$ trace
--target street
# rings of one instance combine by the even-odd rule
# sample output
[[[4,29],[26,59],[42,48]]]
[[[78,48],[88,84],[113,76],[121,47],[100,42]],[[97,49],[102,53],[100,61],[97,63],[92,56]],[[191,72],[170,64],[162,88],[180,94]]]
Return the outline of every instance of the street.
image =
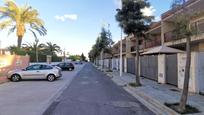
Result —
[[[49,108],[45,111],[44,115],[154,115],[154,113],[149,110],[132,96],[125,91],[122,87],[118,86],[111,81],[111,79],[101,72],[95,68],[95,67],[88,63],[85,66],[76,76],[73,80],[68,88],[64,90],[64,91],[60,97],[53,102]]]

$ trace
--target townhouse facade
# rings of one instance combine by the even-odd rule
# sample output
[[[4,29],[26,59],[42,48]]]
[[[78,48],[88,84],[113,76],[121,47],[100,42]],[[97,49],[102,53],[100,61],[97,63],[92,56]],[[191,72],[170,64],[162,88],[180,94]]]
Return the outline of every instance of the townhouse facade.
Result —
[[[157,22],[152,23],[149,30],[145,34],[151,34],[150,39],[139,39],[139,47],[141,56],[140,57],[140,76],[156,81],[160,83],[165,83],[173,85],[179,88],[182,88],[184,79],[185,63],[186,58],[185,53],[185,46],[186,40],[185,38],[181,39],[175,39],[173,32],[174,28],[172,23],[176,15],[180,12],[185,12],[186,8],[200,13],[197,17],[192,18],[192,22],[191,23],[195,25],[199,31],[199,35],[191,37],[191,49],[192,51],[191,70],[190,86],[189,89],[190,91],[195,93],[204,92],[204,32],[204,14],[201,12],[204,12],[204,0],[189,0],[183,5],[185,6],[175,9],[171,9],[161,15],[161,20]],[[136,53],[135,38],[131,35],[125,37],[122,41],[122,71],[128,73],[135,74],[135,59]],[[113,45],[112,50],[112,54],[103,54],[102,58],[99,57],[100,63],[99,65],[103,65],[105,68],[109,68],[115,70],[119,70],[120,60],[119,62],[120,56],[120,41]],[[159,52],[166,49],[178,51],[173,53],[166,52]],[[155,51],[157,48],[158,52],[151,52],[151,54],[143,55],[146,52],[153,50]]]

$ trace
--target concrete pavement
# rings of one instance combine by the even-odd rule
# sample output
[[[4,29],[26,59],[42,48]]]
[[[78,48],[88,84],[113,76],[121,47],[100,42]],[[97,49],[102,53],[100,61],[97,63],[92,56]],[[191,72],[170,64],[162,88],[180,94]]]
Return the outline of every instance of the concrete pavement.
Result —
[[[76,65],[74,71],[68,71],[62,72],[62,78],[59,79],[53,82],[49,82],[45,80],[31,80],[16,82],[12,82],[1,84],[0,85],[0,115],[41,115],[47,108],[57,96],[59,96],[66,87],[70,84],[72,80],[83,67],[85,65]]]
[[[176,115],[178,114],[164,105],[165,102],[170,103],[172,103],[179,102],[179,101],[181,94],[181,90],[174,86],[173,86],[166,84],[159,84],[155,81],[150,80],[143,78],[141,78],[141,81],[143,85],[142,87],[133,88],[135,87],[128,86],[128,84],[135,81],[135,77],[133,74],[125,73],[120,77],[119,73],[118,71],[114,71],[112,72],[106,72],[107,75],[117,84],[121,86],[128,92],[134,96],[140,101],[144,104],[151,110],[160,115]],[[197,108],[201,111],[201,113],[193,114],[194,115],[202,115],[204,114],[203,109],[204,111],[204,96],[198,95],[200,94],[189,93],[188,103],[193,106]]]
[[[82,71],[79,72],[79,73],[72,82],[68,88],[64,90],[63,94],[57,99],[55,101],[43,115],[154,115],[154,113],[149,110],[142,104],[132,96],[126,92],[123,88],[113,83],[109,77],[108,77],[102,72],[98,70],[90,64],[87,64]]]

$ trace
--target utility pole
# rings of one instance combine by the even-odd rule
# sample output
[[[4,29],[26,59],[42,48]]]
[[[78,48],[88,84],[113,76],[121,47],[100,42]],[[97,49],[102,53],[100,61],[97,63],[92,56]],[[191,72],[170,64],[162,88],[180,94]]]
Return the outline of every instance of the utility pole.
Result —
[[[1,48],[1,39],[0,41],[0,54],[3,54],[3,52]]]
[[[123,34],[122,36],[123,31],[121,27],[121,35],[120,48],[120,78],[122,75],[122,40]]]
[[[123,34],[123,30],[121,26],[121,35],[120,48],[120,78],[122,75],[122,44]],[[122,3],[123,5],[122,0],[118,1],[121,3],[118,5],[118,9],[122,9]]]
[[[67,61],[66,60],[66,52],[64,47],[63,58],[64,56],[63,62]]]

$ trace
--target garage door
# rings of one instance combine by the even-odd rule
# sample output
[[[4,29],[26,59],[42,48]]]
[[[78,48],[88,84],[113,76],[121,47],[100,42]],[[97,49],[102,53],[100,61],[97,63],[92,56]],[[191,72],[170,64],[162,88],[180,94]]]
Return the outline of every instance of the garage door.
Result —
[[[143,56],[141,57],[140,58],[140,70],[141,76],[142,76],[149,79],[154,80],[156,80],[157,82],[158,78],[158,56]]]
[[[127,58],[127,73],[135,74],[135,58]]]
[[[166,55],[166,81],[169,85],[170,84],[177,86],[178,84],[178,75],[177,71],[178,73],[177,68],[178,70],[177,63],[177,54],[172,54],[174,55]]]

